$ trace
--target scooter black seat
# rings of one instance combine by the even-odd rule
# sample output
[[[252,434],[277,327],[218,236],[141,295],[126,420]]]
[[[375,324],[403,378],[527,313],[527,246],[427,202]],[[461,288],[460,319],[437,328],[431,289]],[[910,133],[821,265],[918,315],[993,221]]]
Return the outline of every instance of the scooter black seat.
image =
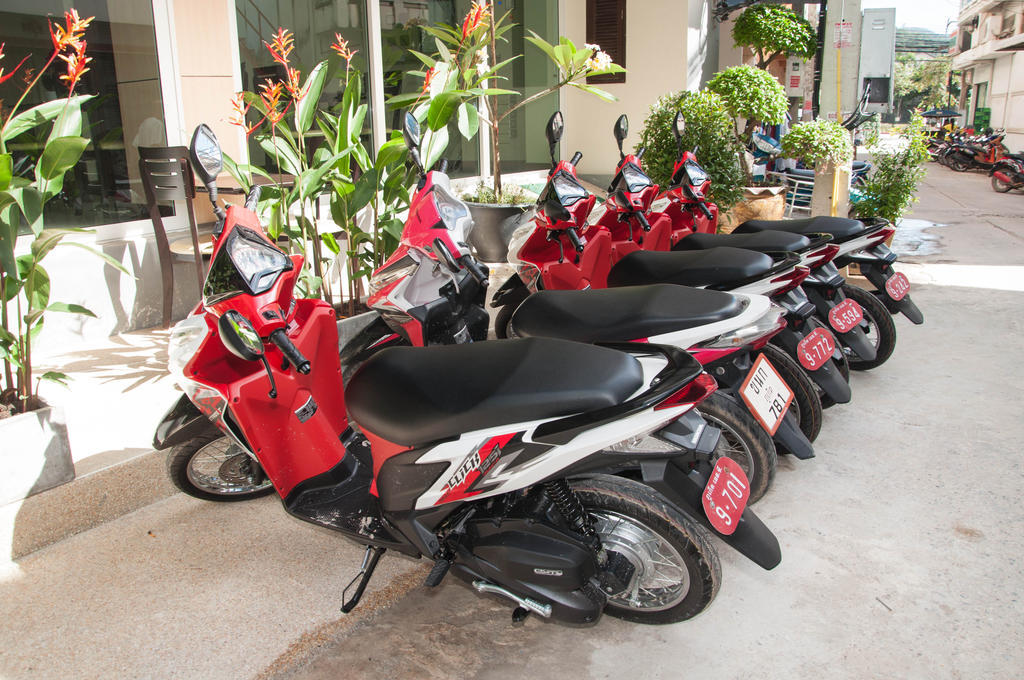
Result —
[[[749,220],[741,224],[735,229],[733,233],[752,233],[772,230],[807,235],[822,233],[827,233],[832,235],[836,241],[843,241],[858,235],[865,231],[865,224],[859,220],[838,217],[824,216],[819,216],[795,220]]]
[[[346,389],[346,404],[353,419],[362,428],[401,446],[416,446],[461,435],[466,432],[502,425],[579,413],[619,405],[642,386],[644,376],[639,362],[629,354],[596,346],[543,337],[447,346],[389,348],[373,356],[356,372]]]
[[[608,276],[608,287],[620,287],[663,283],[699,287],[738,284],[747,279],[752,279],[767,273],[774,265],[773,259],[766,254],[729,247],[719,247],[697,252],[673,252],[635,251],[624,257],[613,266]]]
[[[777,252],[781,251],[798,252],[808,248],[811,243],[810,239],[800,234],[782,231],[760,231],[762,232],[739,234],[734,233],[726,234],[716,234],[694,233],[683,238],[673,247],[673,251],[689,251],[706,250],[718,247],[732,247],[760,252]]]
[[[577,291],[543,290],[530,296],[519,306],[511,320],[513,333],[522,337],[545,337],[586,342],[609,342],[634,340],[708,324],[734,317],[742,312],[744,305],[740,298],[723,292],[672,285],[653,285],[611,289],[597,289]]]

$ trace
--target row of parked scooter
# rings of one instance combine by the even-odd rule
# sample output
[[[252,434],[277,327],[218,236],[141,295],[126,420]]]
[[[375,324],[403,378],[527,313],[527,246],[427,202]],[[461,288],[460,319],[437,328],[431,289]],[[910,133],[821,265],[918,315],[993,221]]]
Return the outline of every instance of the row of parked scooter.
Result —
[[[930,139],[928,143],[928,152],[932,160],[959,172],[974,170],[983,170],[989,173],[993,190],[999,193],[1005,193],[1012,190],[1024,188],[1024,153],[1010,153],[1004,142],[1005,130],[988,130],[982,133],[972,134],[954,132]]]
[[[517,272],[492,295],[496,340],[487,340],[492,320],[485,302],[491,276],[469,245],[473,221],[468,206],[453,194],[445,170],[421,167],[417,118],[406,115],[405,140],[420,175],[398,250],[371,278],[370,318],[339,352],[333,312],[323,301],[296,299],[292,291],[302,258],[286,256],[264,236],[255,213],[257,186],[242,207],[222,208],[202,305],[174,330],[168,356],[185,394],[160,424],[153,445],[167,449],[171,478],[187,493],[214,500],[237,500],[277,490],[291,515],[341,533],[367,546],[366,556],[341,609],[353,609],[387,548],[434,561],[425,585],[437,586],[449,572],[515,603],[514,619],[533,614],[569,622],[593,622],[604,612],[644,624],[690,619],[709,605],[720,585],[720,566],[712,534],[767,570],[782,560],[778,540],[749,507],[770,488],[779,452],[810,459],[825,407],[850,400],[849,369],[871,369],[886,362],[896,343],[892,313],[923,321],[884,241],[895,231],[887,222],[831,218],[743,223],[731,234],[716,234],[718,208],[706,198],[711,181],[692,150],[680,149],[669,188],[661,192],[642,170],[643,151],[621,152],[628,129],[624,116],[614,127],[621,157],[600,218],[587,222],[597,200],[577,179],[578,151],[568,162],[554,159],[564,124],[557,112],[546,125],[553,166],[536,205],[515,224],[507,256]],[[193,164],[210,187],[220,170],[219,144],[203,126],[193,138]],[[874,290],[847,284],[837,267],[856,263]],[[674,126],[677,142],[686,123],[679,115]]]

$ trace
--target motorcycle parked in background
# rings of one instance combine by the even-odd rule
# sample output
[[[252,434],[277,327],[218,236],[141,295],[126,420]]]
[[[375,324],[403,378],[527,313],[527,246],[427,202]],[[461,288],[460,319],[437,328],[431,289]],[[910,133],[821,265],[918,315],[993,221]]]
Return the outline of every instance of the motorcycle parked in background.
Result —
[[[1007,154],[996,163],[990,172],[992,189],[999,193],[1005,193],[1014,190],[1024,188],[1024,154]]]

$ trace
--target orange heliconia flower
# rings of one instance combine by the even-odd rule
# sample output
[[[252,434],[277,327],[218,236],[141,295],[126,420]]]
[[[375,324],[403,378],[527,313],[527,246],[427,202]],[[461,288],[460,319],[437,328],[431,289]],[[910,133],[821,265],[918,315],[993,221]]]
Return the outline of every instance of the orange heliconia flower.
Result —
[[[246,116],[252,106],[245,103],[243,92],[238,92],[232,97],[231,104],[232,112],[228,119],[228,123],[242,128],[248,137],[257,129],[262,121],[257,122],[250,125],[246,121]]]
[[[303,98],[303,94],[301,90],[300,79],[301,72],[290,66],[285,66],[286,78],[284,85],[287,90],[293,99],[300,100]]]
[[[79,80],[84,73],[90,70],[87,65],[93,58],[85,56],[87,42],[83,40],[77,40],[73,45],[73,49],[70,54],[58,54],[59,58],[66,62],[66,74],[60,76],[59,79],[65,81],[68,85],[69,96],[72,94]]]
[[[260,87],[260,96],[267,110],[266,117],[274,126],[284,118],[284,112],[279,109],[284,87],[281,82],[274,82],[266,81]]]
[[[464,20],[462,28],[462,39],[464,40],[476,30],[488,17],[490,13],[489,3],[485,0],[479,2],[474,1]]]
[[[11,72],[5,75],[3,67],[0,67],[0,84],[13,77],[29,57],[31,55],[26,55]],[[0,43],[0,60],[4,59],[4,51],[5,43]]]
[[[421,92],[424,93],[428,92],[431,82],[436,73],[436,67],[431,67],[425,74],[423,86]]]
[[[65,26],[61,27],[58,23],[50,23],[50,33],[55,52],[62,52],[69,48],[76,49],[90,23],[95,17],[81,19],[77,11],[72,8],[64,13]]]
[[[293,34],[286,29],[279,27],[278,31],[273,37],[270,43],[264,42],[268,50],[271,54],[274,60],[282,65],[287,67],[289,63],[289,55],[293,48]]]
[[[336,52],[341,58],[345,59],[347,63],[350,63],[352,59],[357,52],[357,50],[351,50],[349,47],[348,41],[343,38],[340,33],[335,33],[335,42],[331,44],[330,48]]]

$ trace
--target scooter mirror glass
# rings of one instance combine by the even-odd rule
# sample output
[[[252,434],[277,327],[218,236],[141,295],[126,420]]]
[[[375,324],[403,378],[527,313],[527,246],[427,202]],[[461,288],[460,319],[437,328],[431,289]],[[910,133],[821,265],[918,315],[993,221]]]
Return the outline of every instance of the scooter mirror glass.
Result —
[[[676,139],[680,140],[685,130],[685,119],[682,112],[678,112],[675,118],[673,126],[673,132]]]
[[[220,318],[218,322],[218,330],[220,338],[227,349],[236,356],[246,361],[258,361],[264,354],[263,342],[249,320],[240,313],[234,310],[228,310]]]
[[[190,146],[190,158],[193,165],[205,185],[213,184],[223,168],[222,150],[214,133],[207,125],[201,124],[196,129],[193,135]]]
[[[415,117],[411,112],[406,112],[403,132],[403,136],[406,143],[407,147],[411,149],[419,147],[421,139],[420,134],[420,127],[419,123]]]
[[[559,142],[562,136],[564,128],[564,122],[563,117],[560,111],[556,111],[549,119],[546,129],[546,136],[550,146],[554,146]]]
[[[613,131],[615,138],[618,143],[620,150],[623,142],[626,138],[628,134],[628,117],[624,114],[619,116],[615,123]]]

